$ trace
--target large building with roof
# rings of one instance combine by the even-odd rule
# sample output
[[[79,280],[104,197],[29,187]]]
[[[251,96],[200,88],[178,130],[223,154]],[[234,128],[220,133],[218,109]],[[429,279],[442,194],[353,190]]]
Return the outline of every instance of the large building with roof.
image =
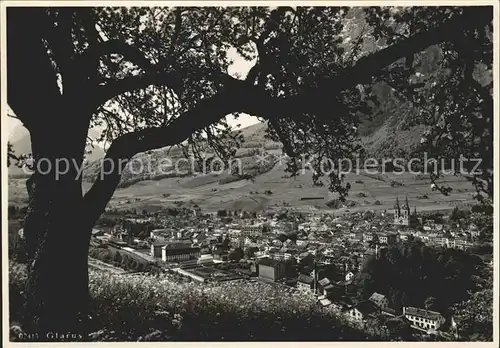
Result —
[[[266,257],[267,258],[262,258],[258,260],[258,274],[260,278],[268,280],[275,281],[279,280],[285,277],[285,262],[281,260],[270,259]]]
[[[165,262],[177,262],[184,261],[192,259],[198,259],[200,256],[200,247],[193,247],[189,244],[185,242],[170,242],[162,247],[162,260]]]
[[[424,330],[437,330],[445,322],[445,318],[438,312],[423,309],[412,307],[403,307],[403,314],[405,318],[409,320],[412,324],[414,326]]]

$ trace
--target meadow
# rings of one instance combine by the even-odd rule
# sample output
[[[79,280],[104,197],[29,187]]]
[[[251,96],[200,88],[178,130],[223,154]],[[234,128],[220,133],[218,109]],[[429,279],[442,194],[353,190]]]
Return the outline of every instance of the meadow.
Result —
[[[220,209],[259,211],[265,209],[275,209],[290,207],[303,211],[333,210],[326,204],[336,197],[324,186],[314,186],[310,171],[293,178],[285,177],[284,166],[276,165],[272,170],[257,176],[252,180],[243,179],[221,185],[219,180],[222,175],[210,174],[206,175],[141,181],[125,188],[116,189],[109,206],[120,209],[155,210],[168,206],[174,206],[180,203],[187,207],[197,204],[205,211],[216,211]],[[430,179],[409,173],[387,173],[380,175],[367,175],[361,172],[348,174],[345,180],[352,185],[347,199],[352,202],[349,208],[351,212],[368,210],[381,211],[392,210],[397,196],[402,201],[407,196],[412,209],[416,207],[418,211],[428,211],[453,209],[455,205],[466,205],[474,202],[475,191],[471,184],[462,177],[450,175],[441,179],[440,183],[448,185],[454,189],[448,196],[432,190]],[[9,178],[9,203],[23,205],[27,203],[25,179]],[[92,185],[85,181],[83,187],[84,192]],[[318,199],[302,200],[303,197],[314,197]],[[394,180],[399,186],[390,185]],[[339,214],[347,209],[338,209]]]

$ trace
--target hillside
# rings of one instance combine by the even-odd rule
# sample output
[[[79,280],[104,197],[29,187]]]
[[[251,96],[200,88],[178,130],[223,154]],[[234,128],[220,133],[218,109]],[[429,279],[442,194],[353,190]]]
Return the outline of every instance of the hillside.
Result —
[[[218,174],[206,174],[182,175],[171,173],[161,173],[157,170],[159,161],[167,157],[173,161],[184,157],[180,149],[175,148],[170,151],[166,148],[139,154],[135,157],[149,164],[142,172],[135,174],[127,167],[123,174],[121,183],[108,207],[154,211],[167,206],[191,206],[196,204],[208,211],[215,211],[221,209],[257,211],[264,209],[277,209],[289,207],[307,211],[322,209],[330,209],[335,196],[324,186],[314,186],[311,172],[306,172],[292,179],[286,175],[284,162],[274,164],[271,160],[266,165],[258,164],[256,154],[266,152],[270,159],[281,153],[280,145],[265,139],[266,124],[258,123],[242,130],[245,140],[244,146],[235,155],[241,161],[244,173],[252,173],[253,179],[249,180],[232,176],[228,171]],[[363,173],[350,173],[347,178],[352,187],[345,207],[352,211],[370,209],[382,211],[392,209],[396,195],[402,197],[407,195],[412,206],[417,206],[419,210],[429,210],[451,208],[458,204],[467,204],[473,201],[474,191],[472,185],[463,178],[450,176],[442,180],[455,189],[450,196],[446,196],[431,190],[429,179],[410,174],[387,173],[383,175],[370,176]],[[416,127],[405,131],[393,118],[387,117],[379,127],[371,127],[371,131],[361,138],[369,153],[376,153],[378,158],[409,153],[418,144],[422,128]],[[10,179],[9,184],[9,202],[17,204],[25,204],[27,199],[24,179]],[[95,161],[87,167],[83,185],[85,191],[89,188],[98,172],[99,161]],[[178,169],[189,171],[191,166],[186,164]],[[391,185],[393,181],[400,184]]]
[[[255,211],[268,208],[293,207],[299,209],[330,209],[333,196],[325,186],[313,186],[311,173],[307,172],[293,179],[287,178],[283,164],[273,164],[282,152],[280,145],[265,138],[267,124],[259,123],[240,130],[245,140],[236,154],[237,160],[241,161],[243,172],[249,175],[251,180],[235,177],[228,171],[218,174],[199,175],[200,168],[183,161],[176,172],[174,166],[167,170],[159,164],[167,158],[174,162],[185,158],[180,148],[166,148],[149,151],[135,156],[135,164],[129,164],[122,174],[121,182],[109,206],[127,209],[131,208],[153,210],[170,205],[198,205],[207,210],[214,211],[220,209],[241,209]],[[454,189],[451,195],[445,196],[430,189],[430,183],[427,178],[406,174],[388,174],[382,179],[351,173],[346,179],[352,186],[347,205],[351,210],[364,209],[385,210],[393,207],[395,196],[408,195],[412,205],[424,210],[429,210],[472,202],[474,191],[471,184],[462,178],[450,176],[442,179]],[[373,92],[381,104],[373,108],[371,115],[363,117],[358,128],[361,141],[369,157],[381,158],[409,157],[419,145],[424,126],[409,126],[414,111],[410,105],[399,98],[395,90],[382,81],[374,85]],[[89,157],[89,164],[84,171],[84,190],[88,189],[99,173],[100,161],[94,160],[103,156],[103,151],[98,146]],[[11,180],[9,184],[9,201],[21,204],[26,201],[24,180]],[[418,70],[424,76],[436,69],[440,53],[432,46]],[[22,134],[22,129],[15,132],[12,136],[15,151],[29,152],[29,133]],[[478,81],[484,85],[491,82],[491,73],[479,67],[476,73]],[[257,155],[268,154],[269,163],[259,165]],[[141,171],[137,166],[138,161],[146,164]],[[8,174],[14,174],[18,169],[11,167]],[[391,186],[392,181],[400,182],[401,186]]]
[[[240,280],[209,284],[193,284],[168,273],[158,277],[142,274],[123,274],[94,270],[89,270],[89,289],[94,303],[90,309],[91,315],[92,341],[281,341],[329,341],[380,340],[381,336],[366,332],[348,324],[344,318],[331,307],[319,307],[314,298],[297,292],[286,286],[262,282],[253,282]],[[26,273],[25,265],[12,263],[9,268],[11,321],[15,323],[22,316],[23,290]]]

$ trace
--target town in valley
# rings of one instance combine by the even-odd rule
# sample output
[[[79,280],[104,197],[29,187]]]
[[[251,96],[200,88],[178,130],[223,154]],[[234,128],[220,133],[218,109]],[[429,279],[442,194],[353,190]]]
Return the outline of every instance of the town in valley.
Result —
[[[458,207],[453,210],[419,213],[418,202],[409,202],[407,197],[395,197],[393,209],[380,212],[369,210],[357,213],[328,211],[307,213],[288,208],[258,212],[219,210],[215,212],[204,212],[199,206],[162,209],[153,213],[134,211],[108,210],[93,229],[89,262],[93,268],[129,274],[147,272],[202,288],[208,284],[230,286],[232,291],[238,291],[238,287],[257,286],[276,287],[287,297],[290,292],[308,299],[314,298],[318,306],[342,316],[353,326],[378,325],[377,330],[388,332],[391,323],[404,323],[409,328],[409,336],[457,339],[459,334],[453,311],[440,301],[442,294],[430,295],[419,303],[402,299],[397,290],[398,282],[405,289],[404,280],[393,279],[389,293],[379,290],[368,293],[370,286],[364,289],[366,276],[370,277],[372,263],[385,258],[399,249],[422,247],[456,253],[475,253],[491,241],[487,223],[481,220],[481,212],[464,214]],[[481,251],[481,258],[476,259],[485,269],[487,274],[492,272],[493,264],[491,254]]]

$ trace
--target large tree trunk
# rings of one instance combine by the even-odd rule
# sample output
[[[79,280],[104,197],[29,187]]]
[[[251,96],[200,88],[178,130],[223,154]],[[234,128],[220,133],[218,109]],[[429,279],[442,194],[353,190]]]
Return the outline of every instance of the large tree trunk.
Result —
[[[61,125],[62,131],[55,129],[40,129],[32,132],[32,150],[35,163],[34,173],[28,182],[29,205],[25,223],[25,232],[28,255],[27,307],[26,330],[35,334],[39,340],[58,340],[64,333],[71,340],[85,338],[88,301],[88,252],[90,237],[90,228],[82,211],[82,193],[81,178],[78,174],[84,155],[86,132],[72,127],[65,127]]]

